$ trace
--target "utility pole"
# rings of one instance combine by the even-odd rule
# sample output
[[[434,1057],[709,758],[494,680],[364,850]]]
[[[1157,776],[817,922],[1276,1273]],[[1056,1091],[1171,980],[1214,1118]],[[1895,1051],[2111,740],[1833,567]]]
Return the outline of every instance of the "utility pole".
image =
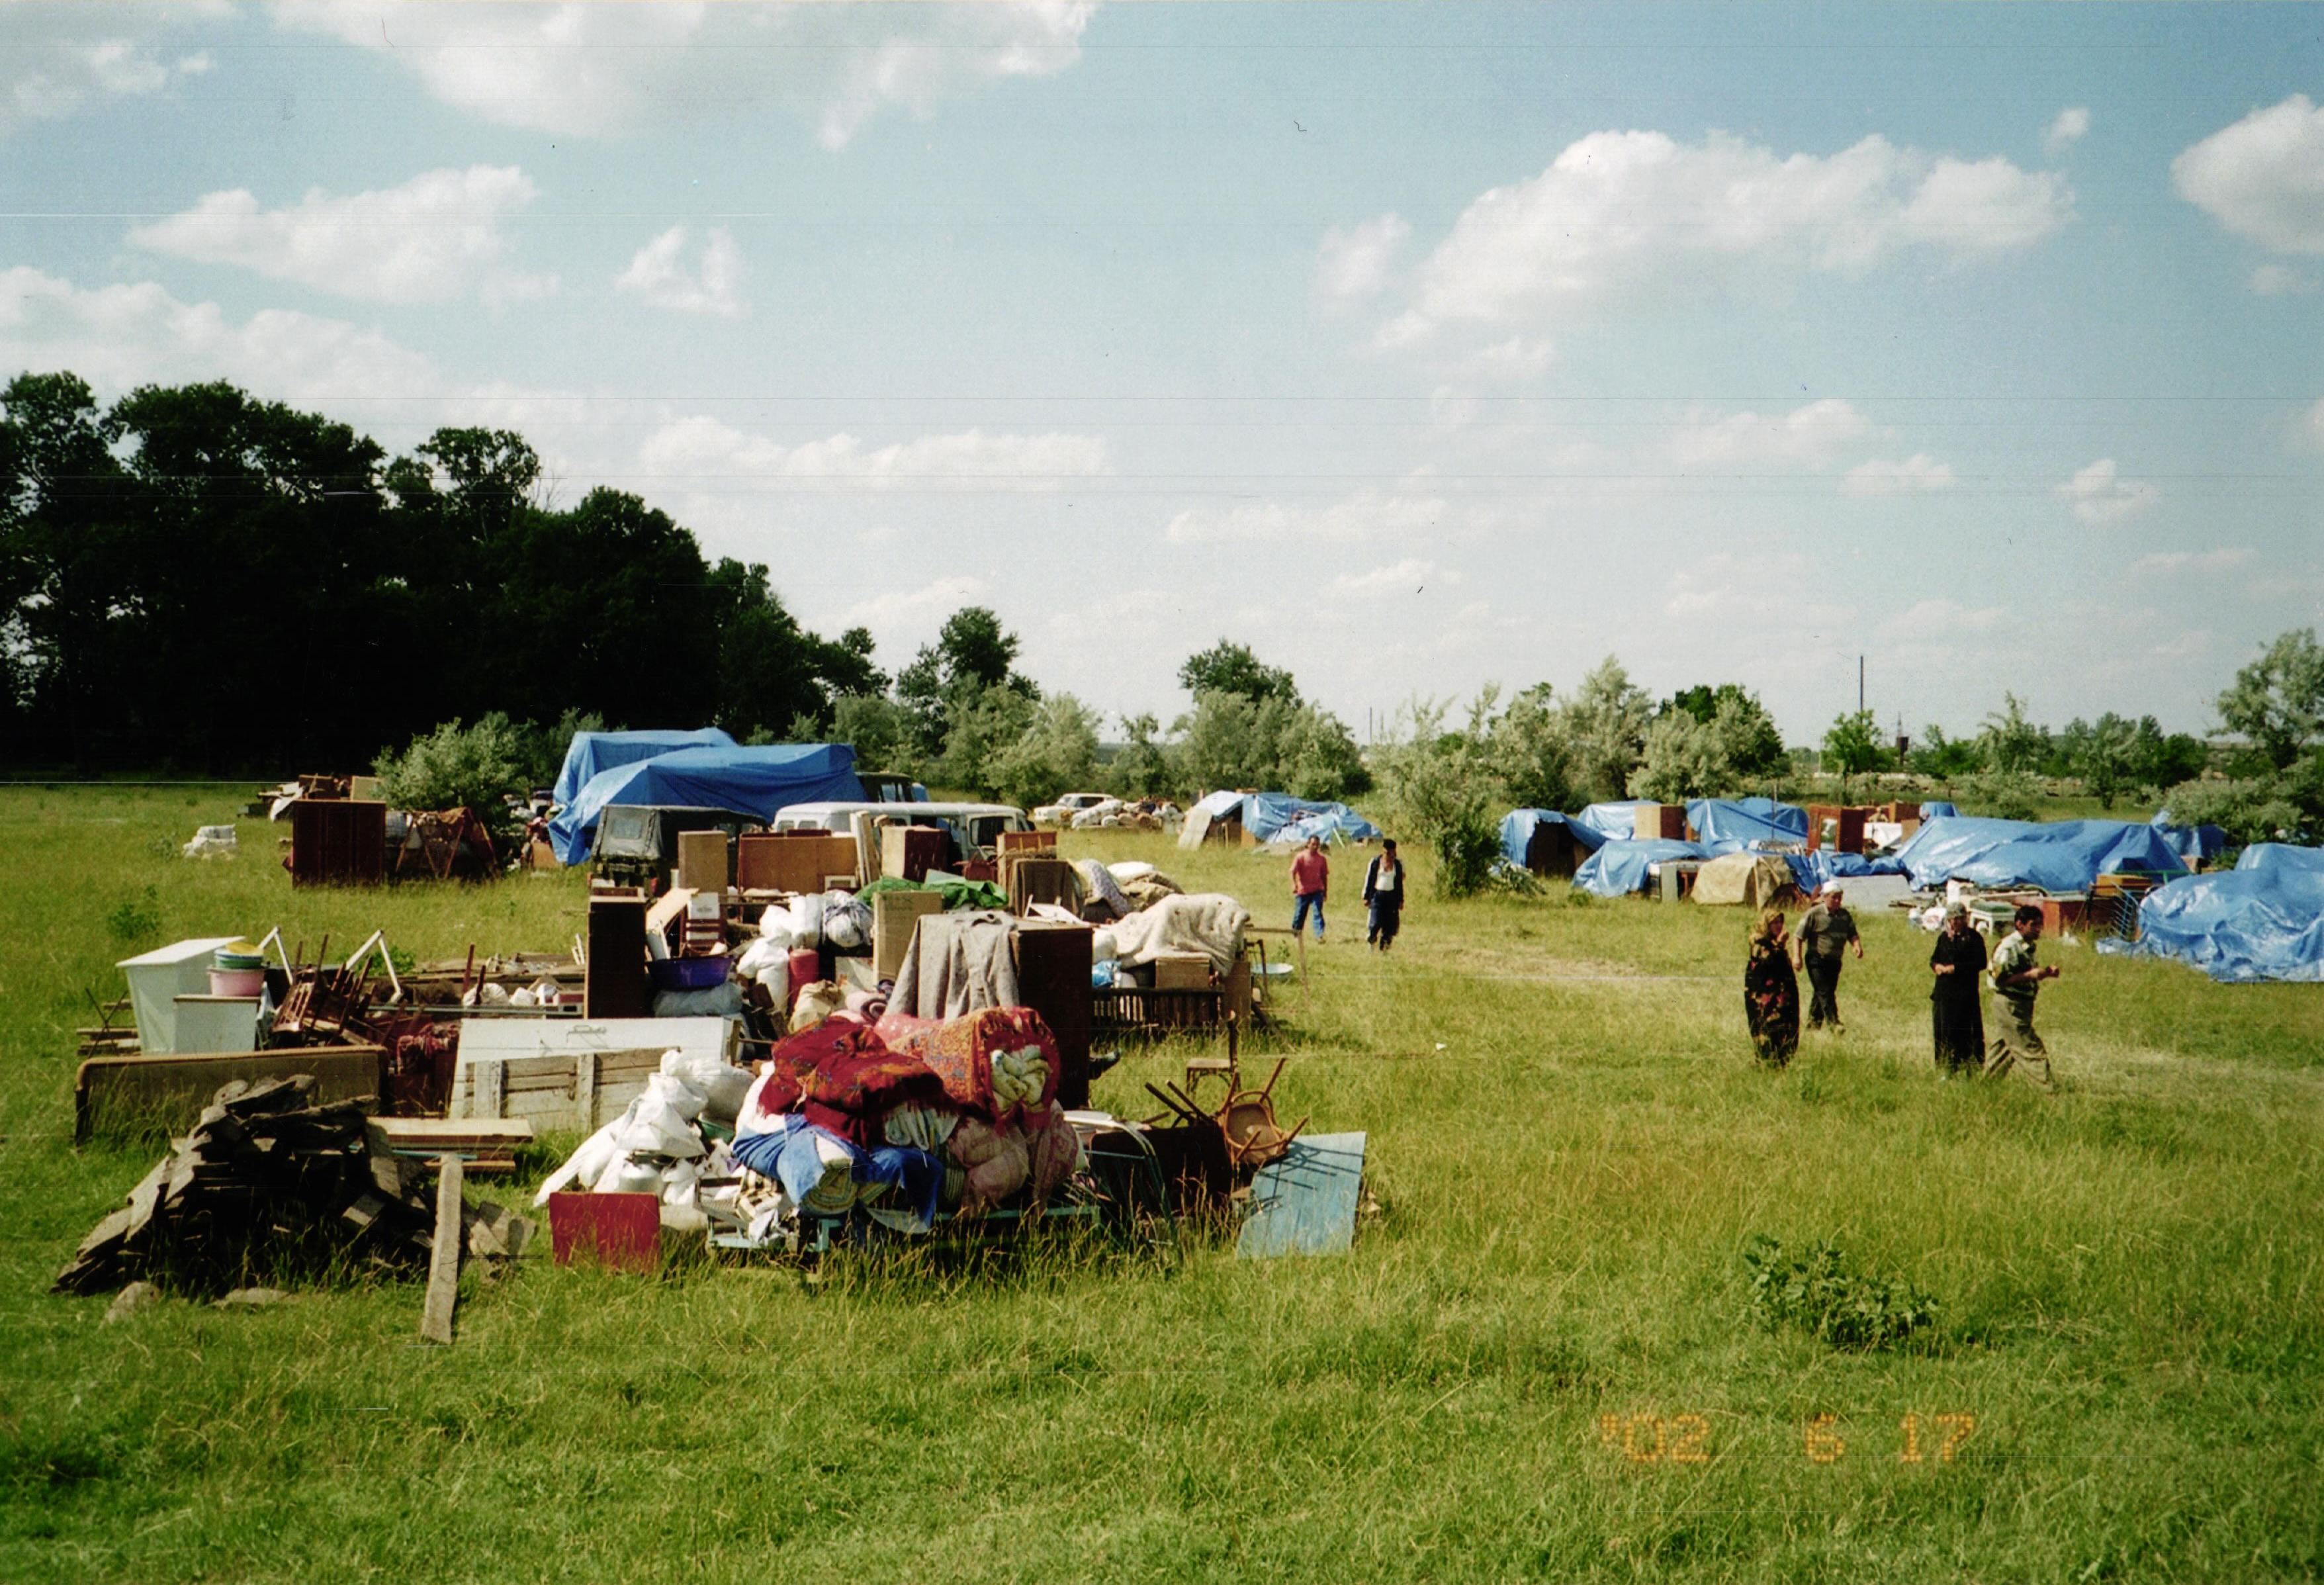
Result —
[[[1866,707],[1865,672],[1865,657],[1859,654],[1859,681],[1858,714],[1862,714]]]

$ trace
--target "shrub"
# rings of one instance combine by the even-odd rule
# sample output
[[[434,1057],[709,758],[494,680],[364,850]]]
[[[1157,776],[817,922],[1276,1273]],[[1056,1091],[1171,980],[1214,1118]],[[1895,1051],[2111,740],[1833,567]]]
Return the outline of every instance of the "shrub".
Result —
[[[373,767],[383,784],[383,797],[392,807],[432,812],[464,806],[474,808],[503,854],[513,852],[513,842],[522,826],[503,801],[505,792],[526,790],[524,730],[495,712],[469,725],[453,720],[413,739],[400,753],[382,753]]]
[[[1839,1248],[1828,1240],[1817,1241],[1798,1256],[1790,1256],[1777,1239],[1760,1234],[1745,1251],[1753,1305],[1763,1324],[1772,1331],[1786,1324],[1797,1325],[1832,1348],[1851,1350],[1884,1350],[1901,1346],[1914,1333],[1935,1323],[1935,1301],[1908,1283],[1877,1277],[1850,1269]]]

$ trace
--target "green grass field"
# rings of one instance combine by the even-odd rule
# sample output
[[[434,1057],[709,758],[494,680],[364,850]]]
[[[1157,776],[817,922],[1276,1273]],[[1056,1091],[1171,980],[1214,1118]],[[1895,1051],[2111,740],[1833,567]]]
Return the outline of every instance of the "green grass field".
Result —
[[[1392,957],[1364,953],[1348,872],[1309,986],[1282,1000],[1283,1110],[1323,1130],[1366,1129],[1379,1214],[1341,1258],[1247,1263],[1199,1237],[1154,1250],[1071,1247],[832,1263],[819,1282],[784,1267],[676,1267],[658,1281],[528,1264],[507,1284],[466,1293],[454,1348],[420,1345],[416,1286],[302,1295],[274,1309],[237,1314],[174,1304],[108,1327],[104,1303],[45,1293],[77,1239],[151,1165],[150,1150],[70,1147],[71,1031],[126,952],[189,935],[264,930],[350,944],[374,926],[421,958],[567,944],[582,889],[573,877],[382,892],[291,892],[264,823],[244,822],[238,862],[182,862],[173,845],[224,814],[224,792],[13,790],[0,796],[0,1580],[2242,1580],[2314,1577],[2324,1566],[2323,990],[2218,987],[2185,970],[2045,945],[2066,973],[2042,999],[2062,1092],[1936,1083],[1928,1055],[1926,938],[1880,917],[1841,986],[1849,1034],[1809,1039],[1790,1072],[1756,1071],[1741,1027],[1742,911],[1520,898],[1416,906]],[[1837,1240],[1866,1269],[1917,1283],[1940,1306],[1927,1346],[1853,1354],[1755,1320],[1742,1253],[1755,1234]],[[1276,861],[1092,836],[1067,848],[1155,858],[1194,889],[1229,889],[1276,923],[1285,889]],[[1185,1051],[1155,1050],[1102,1080],[1096,1101],[1142,1114],[1140,1081],[1174,1073]]]

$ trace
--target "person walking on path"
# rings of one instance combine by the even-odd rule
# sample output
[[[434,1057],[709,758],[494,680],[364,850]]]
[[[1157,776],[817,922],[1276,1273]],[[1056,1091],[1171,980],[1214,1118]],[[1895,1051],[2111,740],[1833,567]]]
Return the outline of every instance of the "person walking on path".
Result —
[[[1946,905],[1943,927],[1938,935],[1930,960],[1933,980],[1931,994],[1934,1059],[1941,1076],[1949,1079],[1981,1068],[1986,1054],[1980,980],[1988,962],[1985,943],[1972,925],[1965,905],[1957,900]]]
[[[1764,909],[1751,933],[1744,978],[1745,1009],[1750,1035],[1760,1064],[1779,1069],[1786,1065],[1796,1050],[1799,1036],[1799,997],[1794,964],[1787,949],[1784,913],[1778,908]]]
[[[2058,967],[2036,963],[2036,948],[2044,926],[2041,908],[2025,903],[2015,910],[2015,929],[1992,951],[1989,977],[1997,1033],[1991,1042],[1984,1071],[1987,1077],[1998,1079],[2022,1064],[2028,1078],[2044,1089],[2054,1089],[2054,1080],[2044,1043],[2034,1027],[2034,1011],[2041,982],[2060,977]]]
[[[1818,1029],[1828,1024],[1835,1034],[1843,1030],[1835,996],[1845,951],[1852,945],[1859,962],[1863,956],[1860,935],[1852,914],[1845,908],[1843,888],[1836,879],[1824,883],[1817,903],[1803,918],[1796,939],[1794,963],[1805,969],[1813,991],[1808,1013],[1808,1028]]]
[[[1295,937],[1300,935],[1311,908],[1314,916],[1315,938],[1320,945],[1325,935],[1324,900],[1328,888],[1329,864],[1319,837],[1310,836],[1291,862],[1290,878],[1295,906],[1291,929]]]
[[[1367,943],[1380,951],[1388,951],[1400,928],[1400,913],[1406,898],[1406,874],[1393,840],[1384,840],[1381,853],[1370,862],[1365,874],[1362,898],[1368,908]]]

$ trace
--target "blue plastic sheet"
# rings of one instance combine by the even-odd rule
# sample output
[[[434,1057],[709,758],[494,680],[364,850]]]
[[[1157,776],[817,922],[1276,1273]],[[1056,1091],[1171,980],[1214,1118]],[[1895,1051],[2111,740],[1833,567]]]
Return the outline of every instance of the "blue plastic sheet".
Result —
[[[1932,800],[1922,803],[1920,806],[1920,817],[1923,822],[1941,817],[1957,817],[1960,814],[1955,805],[1948,801]]]
[[[1794,881],[1803,894],[1812,896],[1828,880],[1901,874],[1904,871],[1895,854],[1868,859],[1865,855],[1819,850],[1812,853],[1794,853],[1782,855],[1794,875]]]
[[[1326,841],[1370,842],[1379,838],[1379,830],[1344,804],[1300,799],[1282,793],[1261,793],[1248,795],[1242,799],[1241,820],[1244,829],[1259,843],[1272,843],[1278,838],[1303,843],[1308,835],[1323,835]]]
[[[2052,893],[2087,892],[2101,873],[2136,873],[2172,878],[2185,873],[2185,867],[2163,835],[2149,825],[2097,820],[2038,823],[1981,817],[1939,817],[1924,825],[1893,855],[1916,888],[1930,889],[1954,878],[1982,887],[2031,887]]]
[[[561,862],[569,865],[587,859],[602,809],[613,804],[727,808],[770,821],[781,807],[797,803],[865,800],[854,770],[854,751],[848,745],[788,744],[757,747],[701,747],[673,751],[597,773],[550,823],[551,842]]]
[[[1563,825],[1584,849],[1592,852],[1609,840],[1607,834],[1562,812],[1538,809],[1517,809],[1505,816],[1499,829],[1501,852],[1508,862],[1520,869],[1525,867],[1529,846],[1537,829],[1543,825]]]
[[[1766,849],[1805,842],[1808,822],[1805,809],[1764,797],[1736,799],[1696,799],[1687,805],[1687,820],[1697,840],[1715,856],[1739,851]]]
[[[1231,812],[1239,811],[1249,795],[1231,790],[1222,790],[1210,793],[1196,802],[1194,809],[1206,813],[1215,818]]]
[[[2324,862],[2312,862],[2314,850],[2279,849],[2293,859],[2264,858],[2255,867],[2181,878],[2156,889],[2144,898],[2139,908],[2140,940],[2135,944],[2110,939],[2098,943],[2101,953],[2170,958],[2189,963],[2222,982],[2240,983],[2273,981],[2324,981]]]
[[[719,728],[691,730],[651,730],[574,733],[553,790],[552,801],[559,806],[571,805],[582,788],[602,771],[678,750],[700,747],[735,747],[733,737]]]
[[[1651,884],[1650,866],[1672,860],[1701,860],[1711,856],[1701,846],[1692,843],[1662,839],[1608,841],[1576,870],[1572,885],[1599,896],[1616,897],[1647,889]]]
[[[2224,853],[2230,843],[2222,827],[2209,824],[2189,826],[2172,824],[2168,810],[2158,812],[2152,823],[2183,861],[2208,862]]]
[[[1636,838],[1635,811],[1652,800],[1616,800],[1588,805],[1576,818],[1579,824],[1600,832],[1610,839],[1628,840]]]
[[[2324,873],[2324,850],[2279,843],[2256,843],[2245,849],[2235,867],[2237,871],[2286,870]]]

